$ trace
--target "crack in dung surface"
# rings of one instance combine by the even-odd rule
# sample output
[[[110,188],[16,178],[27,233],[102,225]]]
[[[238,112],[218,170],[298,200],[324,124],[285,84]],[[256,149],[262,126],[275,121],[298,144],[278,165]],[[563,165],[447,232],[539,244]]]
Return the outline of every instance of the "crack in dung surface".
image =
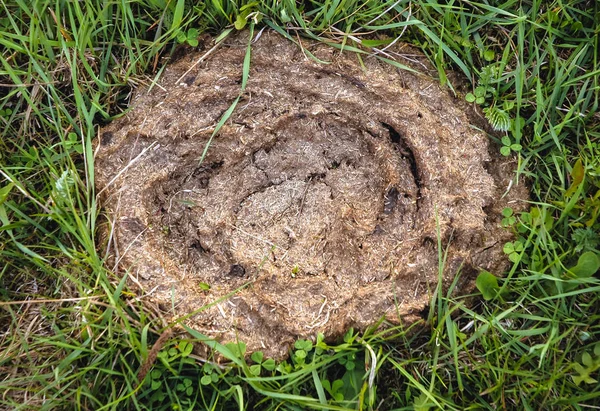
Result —
[[[382,122],[381,124],[388,130],[391,141],[397,146],[402,157],[409,161],[410,169],[415,184],[417,188],[416,199],[416,207],[418,212],[421,200],[421,189],[422,185],[419,173],[420,173],[412,148],[406,138],[391,125]]]

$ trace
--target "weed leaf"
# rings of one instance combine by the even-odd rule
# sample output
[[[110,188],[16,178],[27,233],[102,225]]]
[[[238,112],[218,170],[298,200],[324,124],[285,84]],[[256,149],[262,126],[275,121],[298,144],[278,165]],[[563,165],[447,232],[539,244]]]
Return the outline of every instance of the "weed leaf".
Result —
[[[589,251],[584,253],[579,257],[577,265],[576,265],[568,270],[577,278],[588,278],[595,274],[600,268],[600,259],[597,254],[591,251]]]
[[[494,275],[487,271],[482,271],[478,276],[476,282],[476,286],[483,296],[485,300],[492,300],[497,296],[499,288],[498,281]]]

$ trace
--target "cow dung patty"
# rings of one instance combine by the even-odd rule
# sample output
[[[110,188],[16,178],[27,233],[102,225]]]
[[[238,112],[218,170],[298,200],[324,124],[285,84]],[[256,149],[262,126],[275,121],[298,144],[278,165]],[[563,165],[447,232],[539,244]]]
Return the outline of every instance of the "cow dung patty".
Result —
[[[496,158],[497,149],[490,150],[487,135],[472,124],[465,105],[440,88],[423,56],[405,44],[387,50],[399,62],[421,72],[402,70],[373,56],[346,53],[319,43],[303,41],[303,48],[267,30],[252,46],[249,83],[232,115],[204,153],[216,124],[239,94],[248,35],[244,32],[230,39],[197,66],[201,54],[189,54],[166,68],[158,85],[138,89],[133,98],[131,112],[102,129],[96,160],[96,183],[112,229],[112,254],[122,274],[127,271],[140,296],[161,305],[165,318],[172,319],[195,312],[185,324],[224,342],[240,340],[247,343],[249,351],[260,350],[275,358],[285,357],[289,343],[322,332],[333,339],[352,327],[363,329],[385,316],[389,324],[413,322],[428,303],[440,277],[438,238],[447,257],[441,271],[445,288],[460,274],[456,292],[469,293],[481,268],[500,274],[507,267],[502,245],[512,237],[511,232],[501,227],[501,210],[508,205],[519,210],[527,188],[514,186],[503,199],[515,165],[508,160]]]

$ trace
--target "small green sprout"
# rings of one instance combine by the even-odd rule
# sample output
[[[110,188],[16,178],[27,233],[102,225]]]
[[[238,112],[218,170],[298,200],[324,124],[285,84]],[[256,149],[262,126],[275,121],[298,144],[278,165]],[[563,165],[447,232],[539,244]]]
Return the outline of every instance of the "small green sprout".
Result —
[[[502,211],[503,218],[501,223],[503,227],[508,227],[513,226],[516,222],[516,218],[514,215],[513,209],[509,207],[505,207]]]
[[[501,154],[504,156],[508,156],[512,153],[510,151],[519,152],[523,149],[521,145],[517,143],[513,143],[510,137],[509,136],[506,136],[502,137],[501,141],[503,145],[500,150]]]
[[[180,43],[186,43],[192,47],[197,47],[199,43],[198,38],[199,34],[199,30],[195,28],[190,28],[187,32],[181,31],[177,34],[177,41]]]
[[[261,374],[262,369],[269,371],[275,370],[276,364],[273,359],[264,359],[264,355],[262,351],[255,351],[251,356],[251,358],[256,364],[250,366],[250,371],[253,375],[258,376]]]
[[[572,365],[573,369],[577,372],[577,375],[572,375],[573,382],[578,386],[582,383],[589,384],[595,384],[599,381],[591,375],[595,375],[600,369],[600,343],[596,343],[593,349],[593,354],[587,351],[583,353],[580,363],[576,362]]]
[[[519,262],[521,259],[521,253],[524,249],[524,245],[521,241],[517,240],[518,241],[510,242],[506,243],[503,248],[503,252],[508,255],[509,260],[515,263]]]
[[[204,374],[200,380],[201,385],[206,386],[213,384],[218,382],[219,378],[219,374],[216,366],[211,363],[207,362],[202,366],[202,370]]]
[[[473,93],[470,92],[466,94],[465,99],[467,102],[471,103],[475,103],[479,105],[480,105],[484,104],[486,100],[487,88],[483,86],[479,86],[477,87],[476,87]]]

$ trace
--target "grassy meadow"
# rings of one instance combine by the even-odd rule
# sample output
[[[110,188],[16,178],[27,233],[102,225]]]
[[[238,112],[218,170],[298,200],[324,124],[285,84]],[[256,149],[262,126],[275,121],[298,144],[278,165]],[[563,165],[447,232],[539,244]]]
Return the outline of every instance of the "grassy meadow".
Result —
[[[600,408],[600,143],[600,2],[593,0],[271,0],[257,1],[235,0],[0,0],[0,409],[37,410],[227,410],[231,409],[284,410],[486,410],[509,409],[583,410]],[[194,331],[184,336],[172,331],[151,308],[136,300],[123,278],[114,275],[98,249],[96,235],[102,212],[94,188],[94,142],[101,126],[123,113],[135,88],[156,81],[173,53],[198,47],[198,38],[207,33],[215,36],[250,28],[256,33],[265,26],[295,39],[300,36],[367,53],[385,53],[385,47],[398,38],[421,49],[435,66],[442,86],[481,109],[497,133],[490,137],[499,145],[498,154],[518,158],[516,178],[531,184],[529,211],[517,214],[506,208],[503,223],[517,238],[503,247],[512,268],[500,280],[481,275],[472,306],[464,298],[435,293],[427,318],[413,327],[356,334],[352,329],[336,345],[326,344],[320,334],[313,341],[297,340],[288,360],[278,363],[257,353],[243,362],[243,345],[221,345]],[[192,345],[200,340],[229,361],[220,363],[193,353]],[[458,76],[472,91],[462,94],[453,82]]]

